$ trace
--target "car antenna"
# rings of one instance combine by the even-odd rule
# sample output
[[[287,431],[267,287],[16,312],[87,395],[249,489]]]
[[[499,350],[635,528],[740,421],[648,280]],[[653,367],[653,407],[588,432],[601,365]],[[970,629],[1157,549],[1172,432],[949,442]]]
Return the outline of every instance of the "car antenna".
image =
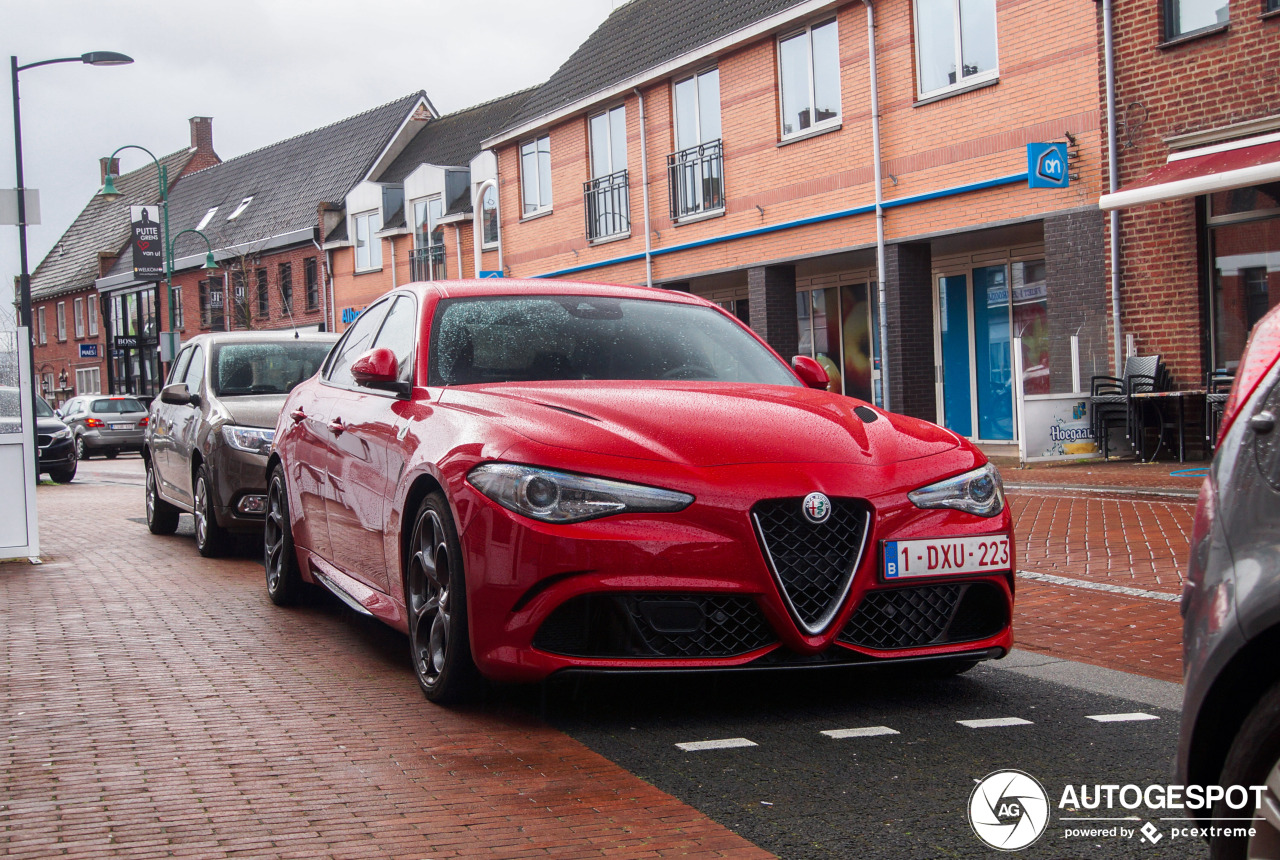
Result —
[[[300,339],[297,324],[293,317],[291,308],[292,302],[291,296],[288,301],[284,303],[284,308],[287,315],[293,328],[293,335],[295,339]]]

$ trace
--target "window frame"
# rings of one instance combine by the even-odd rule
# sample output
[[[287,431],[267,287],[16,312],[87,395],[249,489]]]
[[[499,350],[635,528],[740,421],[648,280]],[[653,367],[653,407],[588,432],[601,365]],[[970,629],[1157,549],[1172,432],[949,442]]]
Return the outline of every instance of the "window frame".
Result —
[[[607,177],[627,170],[629,155],[626,136],[626,107],[625,102],[609,108],[589,114],[587,118],[588,160],[589,178],[596,179]],[[595,168],[596,155],[599,149],[593,127],[593,121],[600,117],[605,117],[604,127],[606,140],[602,142],[607,156],[608,169],[598,173]],[[614,164],[614,135],[613,120],[614,114],[621,112],[622,136],[622,165]]]
[[[73,301],[73,315],[75,338],[78,340],[84,338],[85,334],[84,305],[84,301],[83,297],[76,297]]]
[[[311,312],[319,309],[319,279],[318,260],[315,256],[304,258],[304,285],[306,309]]]
[[[88,337],[95,337],[99,334],[98,321],[98,297],[90,294],[87,298],[86,311],[88,326]]]
[[[481,231],[481,250],[495,250],[500,246],[501,236],[501,230],[499,197],[496,183],[491,181],[483,184],[479,192]],[[487,235],[488,215],[485,206],[486,198],[489,192],[493,193],[493,211],[494,237],[491,241]]]
[[[840,126],[843,120],[838,18],[830,17],[804,27],[784,32],[775,41],[777,68],[779,139],[783,141],[809,136],[831,128]],[[783,44],[798,38],[804,38],[807,62],[809,110],[817,112],[817,77],[814,63],[813,32],[827,26],[835,26],[836,52],[835,84],[836,94],[836,112],[834,116],[816,122],[811,121],[809,127],[785,133],[785,100],[783,86],[783,63],[782,52]]]
[[[67,339],[66,310],[66,301],[60,301],[56,303],[55,311],[56,335],[58,343],[65,342]]]
[[[262,319],[268,319],[270,311],[269,292],[269,276],[267,267],[257,267],[255,271],[256,301],[256,315]]]
[[[922,76],[923,64],[920,52],[921,44],[919,24],[920,20],[919,0],[912,0],[912,20],[917,100],[932,100],[979,87],[998,80],[1000,76],[1000,66],[998,2],[991,0],[995,18],[993,35],[996,51],[995,68],[966,76],[957,75],[956,83],[926,91]],[[953,37],[957,73],[963,70],[963,42],[960,9],[961,0],[950,0],[952,5]]]
[[[381,239],[376,235],[382,226],[381,214],[378,209],[353,214],[353,228],[352,233],[354,249],[354,270],[357,274],[379,271],[383,268],[382,258]],[[365,230],[365,262],[361,264],[361,241],[360,234],[362,222]]]
[[[177,331],[185,331],[185,323],[183,301],[183,291],[180,286],[174,285],[170,291],[171,302],[173,307],[174,327]]]
[[[101,394],[101,372],[98,366],[75,368],[76,384],[76,396],[91,394]],[[93,391],[85,390],[89,387],[93,387]]]
[[[281,309],[284,316],[288,317],[292,316],[293,299],[292,261],[278,263],[278,288],[281,299]]]
[[[36,308],[37,336],[37,343],[42,346],[47,344],[46,308],[43,306]]]
[[[545,214],[553,210],[550,132],[521,142],[518,150],[522,214],[523,219]],[[533,180],[538,196],[535,207],[531,209],[527,196],[527,181],[529,174],[526,165],[526,157],[533,155],[534,167]],[[542,188],[542,157],[544,153],[541,145],[545,141],[546,170],[547,188]],[[526,153],[526,148],[533,147],[530,153]]]
[[[723,138],[722,95],[719,79],[718,63],[672,80],[671,88],[672,128],[676,151],[680,152],[693,147],[704,145]],[[695,101],[693,114],[695,121],[697,143],[684,147],[680,146],[680,134],[678,88],[681,84],[691,80],[694,82],[693,92]],[[717,97],[716,113],[718,118],[719,132],[715,137],[708,138],[702,128],[703,111],[701,97],[702,91],[698,81],[703,77],[715,72],[717,79],[716,83]]]
[[[1191,29],[1175,31],[1173,24],[1179,17],[1179,0],[1161,0],[1161,39],[1162,43],[1178,42],[1184,39],[1193,38],[1198,35],[1216,32],[1230,25],[1230,15],[1229,2],[1223,0],[1223,5],[1228,11],[1228,17],[1226,21],[1214,23]],[[1263,0],[1263,14],[1276,9],[1280,9],[1280,5],[1274,5],[1268,10],[1267,5],[1269,0]]]

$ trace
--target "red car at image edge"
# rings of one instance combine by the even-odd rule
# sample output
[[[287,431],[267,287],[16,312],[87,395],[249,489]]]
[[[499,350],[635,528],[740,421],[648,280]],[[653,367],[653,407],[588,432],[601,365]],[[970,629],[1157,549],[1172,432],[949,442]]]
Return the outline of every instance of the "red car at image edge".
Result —
[[[654,289],[544,281],[484,280],[409,285],[390,292],[364,310],[333,349],[318,375],[293,389],[281,414],[270,459],[265,549],[268,595],[279,605],[295,600],[304,582],[321,584],[353,608],[407,633],[419,685],[433,702],[459,701],[474,693],[480,680],[531,682],[565,670],[631,671],[777,668],[903,662],[950,674],[1010,650],[1015,545],[999,474],[974,445],[943,428],[826,391],[825,371],[804,355],[789,366],[747,327],[715,305],[694,296]]]

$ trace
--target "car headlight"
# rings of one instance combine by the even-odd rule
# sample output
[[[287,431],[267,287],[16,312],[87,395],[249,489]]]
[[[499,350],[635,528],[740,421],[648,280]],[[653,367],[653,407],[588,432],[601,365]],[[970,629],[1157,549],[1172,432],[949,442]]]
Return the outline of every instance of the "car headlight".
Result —
[[[489,498],[508,509],[536,520],[552,523],[574,523],[624,512],[673,512],[685,509],[695,498],[690,494],[601,478],[574,474],[536,467],[506,463],[486,463],[473,468],[468,476],[469,482]]]
[[[270,453],[275,433],[275,429],[242,427],[233,425],[223,425],[222,430],[223,440],[231,447],[237,450],[266,456]]]
[[[908,498],[919,508],[952,508],[985,517],[994,517],[1004,509],[1004,496],[1002,482],[998,469],[989,463],[979,468],[918,489],[908,493]]]
[[[52,434],[52,440],[61,440],[70,438],[72,434],[69,428],[66,428],[59,430]]]

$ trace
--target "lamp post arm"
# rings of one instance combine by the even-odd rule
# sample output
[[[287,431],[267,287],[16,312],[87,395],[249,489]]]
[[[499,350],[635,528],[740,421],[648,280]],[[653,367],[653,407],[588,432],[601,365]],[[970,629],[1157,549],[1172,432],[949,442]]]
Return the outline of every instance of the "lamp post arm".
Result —
[[[73,62],[84,62],[84,58],[81,56],[74,57],[62,58],[39,61],[19,66],[16,61],[16,57],[12,58],[15,73],[27,70],[33,68],[53,64]]]

